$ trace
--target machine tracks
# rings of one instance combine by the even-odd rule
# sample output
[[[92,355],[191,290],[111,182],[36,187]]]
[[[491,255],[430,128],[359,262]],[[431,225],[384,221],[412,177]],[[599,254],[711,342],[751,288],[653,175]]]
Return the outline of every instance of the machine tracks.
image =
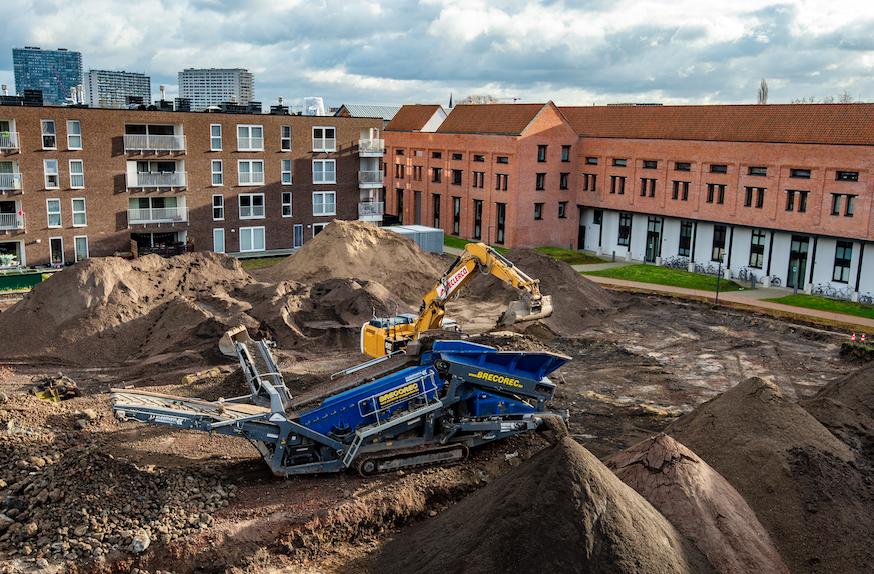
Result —
[[[440,464],[439,465],[445,466],[459,463],[467,459],[469,452],[468,446],[461,444],[455,444],[431,448],[416,447],[394,451],[388,454],[375,453],[369,456],[365,454],[359,457],[354,464],[360,475],[366,477],[404,469],[411,469]]]

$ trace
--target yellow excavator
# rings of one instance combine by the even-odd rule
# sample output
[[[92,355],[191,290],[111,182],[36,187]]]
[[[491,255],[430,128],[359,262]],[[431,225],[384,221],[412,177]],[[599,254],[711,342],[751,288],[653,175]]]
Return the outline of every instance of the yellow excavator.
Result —
[[[375,358],[391,355],[405,349],[409,343],[417,340],[424,331],[443,328],[445,303],[458,293],[461,287],[474,277],[477,271],[485,275],[492,275],[520,291],[520,300],[512,302],[499,321],[500,325],[509,325],[519,322],[532,321],[550,316],[553,310],[551,296],[542,295],[539,290],[539,280],[531,278],[490,247],[482,243],[469,243],[423,300],[419,314],[403,314],[387,318],[373,318],[361,328],[361,352]]]

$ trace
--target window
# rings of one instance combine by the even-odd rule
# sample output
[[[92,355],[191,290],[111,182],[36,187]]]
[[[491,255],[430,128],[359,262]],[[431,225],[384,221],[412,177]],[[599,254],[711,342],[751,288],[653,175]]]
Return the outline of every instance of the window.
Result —
[[[335,160],[313,160],[313,184],[331,184],[336,183]]]
[[[323,223],[317,224],[314,223],[312,227],[313,229],[313,237],[314,237],[319,233],[328,225],[327,223]]]
[[[559,189],[565,190],[569,188],[568,187],[569,173],[560,173],[560,180]]]
[[[223,186],[223,179],[222,160],[211,160],[212,186]]]
[[[61,211],[61,206],[60,199],[47,199],[48,228],[58,228],[62,226]]]
[[[590,190],[592,191],[596,191],[596,180],[597,176],[594,174],[583,174],[583,190],[586,191]]]
[[[714,228],[712,252],[711,261],[723,261],[726,234],[726,226],[719,225],[715,225]]]
[[[786,206],[786,211],[793,211],[795,203],[795,190],[786,190],[787,197]]]
[[[238,143],[238,151],[263,151],[263,127],[259,125],[237,125]]]
[[[507,191],[508,179],[509,176],[506,174],[496,174],[496,185],[495,189],[500,190]]]
[[[280,147],[281,151],[291,151],[291,126],[283,125],[281,128],[281,138]]]
[[[54,120],[41,120],[42,142],[42,149],[57,149],[55,124]]]
[[[498,164],[507,164],[509,163],[508,158],[509,157],[503,156],[498,156],[496,161],[497,161]]]
[[[842,171],[836,171],[836,180],[841,181],[858,181],[858,172]]]
[[[707,184],[708,189],[707,196],[707,203],[714,203],[714,198],[716,195],[716,203],[723,204],[724,200],[726,185],[714,184]]]
[[[797,178],[801,178],[810,179],[810,169],[790,169],[790,177]]]
[[[763,208],[764,201],[764,197],[766,189],[764,188],[757,188],[756,191],[757,194],[756,199],[756,203],[755,207],[759,209]]]
[[[833,194],[833,202],[831,215],[840,215],[840,205],[842,196],[839,194]]]
[[[405,165],[403,164],[395,164],[395,178],[400,179],[404,179]]]
[[[646,169],[657,169],[659,163],[655,160],[644,160],[643,163],[643,168]]]
[[[213,220],[224,220],[224,200],[223,195],[219,194],[215,194],[212,196],[213,216]]]
[[[844,216],[848,217],[852,217],[854,212],[855,195],[833,194],[832,215],[839,215],[841,210],[840,206],[841,204],[842,198],[846,198],[844,213]]]
[[[597,165],[598,163],[598,158],[596,157],[587,157],[586,160],[586,164],[591,165]]]
[[[405,155],[405,151],[402,149],[397,149],[395,152],[396,155],[401,156]]]
[[[292,184],[292,159],[281,159],[281,185],[288,185]]]
[[[675,162],[675,170],[678,171],[691,171],[691,164],[688,162]]]
[[[313,192],[313,216],[319,216],[336,215],[335,191],[328,191],[326,192]]]
[[[806,212],[807,200],[808,195],[810,191],[799,191],[800,198],[798,212]]]
[[[672,199],[677,200],[682,196],[682,201],[687,201],[688,197],[689,187],[691,182],[673,181],[673,186]]]
[[[436,152],[432,152],[432,158],[435,159],[441,159],[442,157],[442,152],[434,151]]]
[[[452,235],[458,236],[460,233],[460,217],[461,197],[452,197],[453,203],[453,220]]]
[[[423,177],[423,166],[411,166],[411,179],[414,181],[422,181]]]
[[[505,230],[506,208],[506,204],[502,203],[496,203],[496,244],[505,244]]]
[[[537,161],[540,162],[545,162],[546,160],[547,145],[538,145],[537,156]]]
[[[851,195],[847,195],[846,209],[844,215],[848,217],[853,217],[855,196]]]
[[[281,197],[281,203],[282,217],[292,217],[292,192],[282,192]]]
[[[44,164],[45,186],[47,189],[59,187],[58,160],[51,159],[53,160],[44,160]]]
[[[59,237],[49,237],[50,251],[50,260],[52,265],[57,266],[63,265],[64,259],[63,238]]]
[[[626,177],[622,176],[611,176],[611,194],[624,194],[625,190],[625,183]]]
[[[462,183],[462,170],[458,170],[454,169],[450,171],[452,171],[452,184],[455,185],[461,185]]]
[[[852,258],[852,243],[844,241],[837,241],[837,246],[834,265],[833,276],[833,280],[837,282],[847,283],[849,280],[851,260]]]
[[[752,201],[753,193],[755,188],[749,187],[745,187],[745,193],[746,191],[745,200],[745,207],[749,207],[752,205]]]
[[[72,198],[72,213],[73,227],[83,227],[87,226],[86,207],[85,198]]]
[[[84,171],[83,160],[69,160],[70,180],[70,187],[76,189],[84,188]]]
[[[473,188],[484,188],[484,172],[473,172]]]
[[[617,244],[621,246],[630,246],[632,219],[632,215],[627,213],[620,214],[618,237]]]
[[[537,220],[542,220],[542,211],[544,203],[535,203],[534,206],[534,219]]]
[[[440,218],[441,196],[438,194],[433,194],[433,227],[440,229]]]
[[[88,247],[88,241],[87,236],[74,236],[74,252],[75,262],[77,262],[89,258]]]
[[[762,269],[763,265],[765,238],[765,232],[758,230],[754,230],[752,234],[750,253],[749,266],[758,269]]]
[[[482,155],[474,155],[473,157],[473,161],[476,162],[484,162],[484,156]]]
[[[544,173],[537,173],[536,176],[536,189],[539,190],[544,190],[545,188],[545,178],[546,174]]]
[[[725,193],[726,185],[719,185],[717,186],[718,190],[717,203],[719,204],[723,204],[724,202]]]
[[[598,209],[594,209],[596,210],[593,210],[593,224],[596,225],[600,225],[602,224],[603,214],[603,210]]]
[[[238,160],[238,185],[244,186],[259,185],[264,184],[264,171],[263,160]]]
[[[439,183],[441,182],[442,178],[442,168],[434,167],[436,168],[432,168],[432,182]]]
[[[641,181],[641,185],[640,196],[644,198],[647,194],[647,190],[649,190],[649,197],[654,197],[655,195],[656,179],[642,178]]]
[[[474,206],[473,234],[473,239],[481,239],[482,223],[482,214],[483,200],[473,200]]]
[[[620,167],[624,167],[628,164],[626,159],[613,159],[613,163],[612,161],[613,166]]]
[[[239,219],[255,219],[264,218],[265,214],[264,205],[264,193],[260,193],[256,194],[239,194]]]
[[[569,145],[562,145],[561,150],[561,161],[564,162],[569,162],[570,160],[570,154],[571,146]]]
[[[678,255],[688,257],[690,256],[692,233],[693,235],[693,224],[690,220],[681,222]]]
[[[767,176],[767,167],[749,167],[748,174],[754,176]]]
[[[219,124],[210,124],[210,147],[211,151],[222,151],[222,126]]]
[[[566,216],[567,206],[568,202],[559,202],[558,205],[558,218],[563,219],[561,218],[566,218]]]
[[[265,227],[242,227],[239,229],[240,245],[240,252],[265,251]]]
[[[336,151],[335,128],[333,127],[313,127],[313,151],[320,151],[331,152]],[[399,155],[403,155],[402,149],[401,152]]]
[[[453,153],[452,156],[452,160],[456,161],[461,160],[463,159],[463,155],[460,153]]]
[[[82,149],[81,125],[79,120],[67,120],[67,147],[71,150],[78,150]]]
[[[712,164],[710,169],[711,173],[727,173],[727,165],[713,164]]]
[[[400,220],[401,224],[403,222],[404,206],[404,190],[401,188],[396,188],[396,193],[397,209],[396,214]]]

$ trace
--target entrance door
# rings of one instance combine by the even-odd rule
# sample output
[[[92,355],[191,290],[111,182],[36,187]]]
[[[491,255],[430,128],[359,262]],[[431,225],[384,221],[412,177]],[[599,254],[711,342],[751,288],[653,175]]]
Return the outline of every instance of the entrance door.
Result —
[[[794,287],[803,288],[805,284],[806,265],[809,246],[809,238],[802,236],[792,235],[788,272],[787,287],[794,288]]]
[[[415,190],[414,194],[415,208],[415,225],[421,225],[421,192]]]
[[[61,237],[52,237],[50,240],[50,246],[51,264],[57,266],[64,265],[63,239]]]
[[[215,228],[213,231],[214,248],[214,252],[219,253],[225,253],[225,230],[222,228]]]
[[[655,262],[656,258],[660,256],[660,244],[661,222],[658,218],[649,218],[648,223],[647,244],[645,257],[647,262]]]
[[[584,225],[580,225],[578,231],[577,245],[577,249],[580,250],[585,249],[585,233],[586,229]]]
[[[300,248],[303,244],[304,229],[302,224],[295,224],[293,230],[293,248]]]

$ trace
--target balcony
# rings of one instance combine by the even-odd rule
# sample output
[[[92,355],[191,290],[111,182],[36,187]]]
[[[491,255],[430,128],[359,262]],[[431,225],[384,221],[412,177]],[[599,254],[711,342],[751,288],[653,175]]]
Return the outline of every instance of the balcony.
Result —
[[[187,172],[144,172],[130,173],[126,173],[126,188],[158,188],[165,187],[169,188],[180,187],[186,187],[187,183]]]
[[[383,171],[377,170],[375,171],[359,171],[358,176],[359,188],[377,188],[382,187],[384,176]]]
[[[25,229],[25,216],[15,213],[10,214],[0,214],[0,230],[21,230]]]
[[[11,132],[5,131],[0,133],[0,150],[14,150],[20,152],[19,137],[19,132]]]
[[[188,209],[185,207],[166,207],[163,208],[128,209],[128,224],[177,223],[188,221]]]
[[[365,221],[381,221],[384,213],[384,202],[379,202],[367,201],[367,202],[358,202],[358,209],[359,219]]]
[[[359,156],[364,157],[382,157],[385,151],[384,140],[382,139],[359,139]]]
[[[185,136],[169,135],[140,135],[128,134],[124,136],[124,148],[125,152],[134,151],[151,151],[155,152],[186,151],[186,143]]]
[[[6,191],[9,190],[13,190],[18,191],[23,189],[22,176],[20,173],[0,173],[0,190]]]

